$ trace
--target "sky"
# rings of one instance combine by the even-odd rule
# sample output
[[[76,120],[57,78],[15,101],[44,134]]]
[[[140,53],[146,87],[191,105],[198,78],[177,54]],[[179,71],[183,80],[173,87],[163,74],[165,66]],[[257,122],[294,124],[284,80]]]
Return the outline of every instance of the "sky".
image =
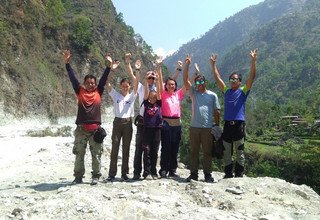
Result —
[[[149,46],[150,45],[157,55],[165,56],[179,49],[179,47],[193,39],[199,38],[212,28],[218,23],[235,14],[245,8],[263,2],[263,0],[176,0],[163,0],[159,1],[147,0],[112,0],[117,12],[118,13],[122,12],[125,24],[132,26],[135,32],[140,34]]]

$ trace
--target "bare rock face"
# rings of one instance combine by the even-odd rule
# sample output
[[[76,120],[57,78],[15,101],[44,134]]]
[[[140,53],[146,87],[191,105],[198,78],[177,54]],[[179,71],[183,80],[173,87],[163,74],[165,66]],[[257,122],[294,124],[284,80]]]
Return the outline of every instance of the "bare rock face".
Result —
[[[150,180],[129,181],[122,181],[119,173],[114,182],[103,182],[108,174],[111,139],[109,134],[104,144],[105,149],[102,161],[102,170],[103,176],[97,185],[91,187],[91,158],[88,150],[85,160],[86,172],[83,184],[71,185],[73,170],[74,155],[72,153],[73,137],[32,137],[25,135],[28,129],[40,130],[48,126],[44,121],[35,123],[29,122],[20,122],[20,126],[14,125],[0,126],[0,170],[1,174],[0,185],[0,219],[257,219],[261,220],[288,219],[320,219],[320,196],[306,185],[295,185],[280,179],[266,177],[260,178],[243,178],[223,179],[223,173],[213,172],[215,183],[206,183],[200,170],[199,181],[184,182],[189,173],[182,164],[178,170],[179,177],[174,178]],[[129,176],[132,176],[132,169],[134,150],[134,145],[132,144],[129,164],[131,169]],[[70,119],[57,123],[56,127],[69,125],[75,127]],[[112,124],[110,120],[105,120],[104,126],[111,135]]]

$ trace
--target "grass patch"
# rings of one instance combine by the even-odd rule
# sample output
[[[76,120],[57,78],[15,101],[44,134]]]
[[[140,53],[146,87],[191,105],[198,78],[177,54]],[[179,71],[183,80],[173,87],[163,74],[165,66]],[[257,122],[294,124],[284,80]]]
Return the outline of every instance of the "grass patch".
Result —
[[[48,136],[55,137],[68,137],[72,136],[72,127],[70,126],[64,126],[60,128],[52,128],[48,127],[43,130],[28,130],[27,132],[27,136],[34,137],[44,137]]]

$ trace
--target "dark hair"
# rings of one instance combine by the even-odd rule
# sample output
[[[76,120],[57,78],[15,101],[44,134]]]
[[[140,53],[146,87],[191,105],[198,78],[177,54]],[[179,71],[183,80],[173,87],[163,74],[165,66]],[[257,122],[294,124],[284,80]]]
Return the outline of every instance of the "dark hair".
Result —
[[[127,82],[130,86],[131,84],[131,83],[127,78],[123,78],[120,82],[120,85],[122,85],[122,83]]]
[[[229,81],[233,75],[237,75],[239,79],[240,83],[242,79],[242,75],[238,73],[236,71],[232,72],[229,76]]]
[[[177,90],[177,84],[176,80],[170,77],[168,77],[167,79],[166,77],[165,84],[165,91],[168,91],[166,87],[168,81],[171,80],[169,81],[174,81],[175,85],[175,89],[174,92],[178,91]]]
[[[84,82],[88,79],[94,79],[96,85],[96,81],[97,81],[95,76],[91,74],[87,74],[84,78]]]
[[[202,80],[206,82],[205,76],[201,75],[197,75],[195,79],[194,80],[195,84],[197,82],[195,81]]]

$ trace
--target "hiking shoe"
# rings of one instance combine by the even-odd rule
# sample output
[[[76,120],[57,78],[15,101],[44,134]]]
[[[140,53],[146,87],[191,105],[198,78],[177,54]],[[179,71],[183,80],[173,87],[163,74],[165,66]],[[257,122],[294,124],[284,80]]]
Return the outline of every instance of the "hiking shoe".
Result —
[[[198,175],[194,173],[191,173],[189,177],[187,178],[186,179],[187,182],[191,182],[191,180],[198,181]]]
[[[125,181],[129,180],[129,179],[127,175],[128,174],[123,174],[121,177],[122,180]]]
[[[213,183],[214,181],[214,179],[211,174],[205,174],[205,182],[209,183]]]
[[[180,177],[174,172],[169,172],[168,177],[175,178]]]
[[[139,180],[140,178],[140,174],[134,174],[133,178],[131,179],[134,180]]]
[[[75,178],[72,182],[73,185],[78,184],[79,184],[83,183],[82,177],[75,177]]]
[[[151,175],[152,179],[154,180],[158,179],[158,175]]]
[[[225,174],[223,178],[224,179],[233,178],[233,174]]]
[[[243,173],[242,173],[237,174],[236,172],[235,177],[238,178],[242,178],[243,177]]]
[[[110,176],[103,182],[112,182],[116,179],[115,178],[114,176]]]
[[[99,178],[92,178],[91,184],[89,185],[97,185],[99,180]]]
[[[166,170],[165,172],[164,170],[160,172],[160,178],[167,178],[167,175]]]

